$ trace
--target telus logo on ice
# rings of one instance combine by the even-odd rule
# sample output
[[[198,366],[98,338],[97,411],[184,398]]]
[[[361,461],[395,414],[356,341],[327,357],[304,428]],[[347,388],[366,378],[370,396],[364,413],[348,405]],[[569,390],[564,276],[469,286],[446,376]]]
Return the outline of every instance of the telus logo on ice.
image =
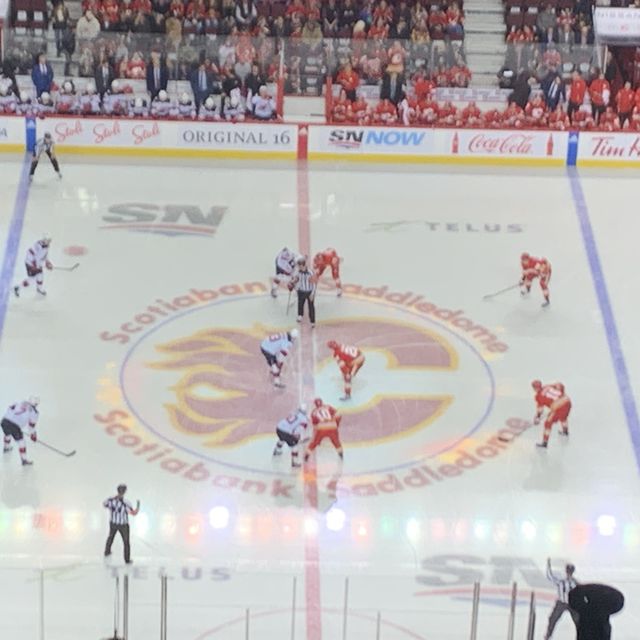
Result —
[[[145,203],[127,203],[114,205],[108,208],[109,215],[105,215],[102,219],[106,224],[101,229],[122,230],[159,234],[169,236],[214,236],[227,211],[227,207],[213,206],[205,213],[199,206],[191,205],[157,205]]]
[[[343,148],[359,148],[362,144],[374,146],[418,146],[422,144],[425,136],[425,132],[380,129],[382,130],[370,129],[335,129],[330,132],[329,144]]]

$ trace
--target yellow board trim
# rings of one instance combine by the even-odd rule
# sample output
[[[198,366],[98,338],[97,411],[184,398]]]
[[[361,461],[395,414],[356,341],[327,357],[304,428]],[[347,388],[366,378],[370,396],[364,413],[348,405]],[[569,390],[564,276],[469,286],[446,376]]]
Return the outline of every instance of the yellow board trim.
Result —
[[[92,155],[100,155],[153,156],[191,158],[226,158],[249,159],[270,159],[295,160],[297,156],[296,151],[256,151],[209,149],[190,149],[135,147],[109,147],[91,146],[57,145],[58,150],[62,153]]]
[[[25,144],[0,144],[0,152],[22,152],[26,151]]]
[[[453,155],[430,155],[363,154],[356,155],[322,152],[309,152],[308,160],[363,162],[398,163],[448,164],[483,165],[519,166],[553,166],[562,167],[566,166],[566,160],[562,158],[478,157]]]
[[[603,160],[585,159],[583,160],[577,159],[577,167],[587,167],[610,168],[633,168],[640,169],[640,160]]]

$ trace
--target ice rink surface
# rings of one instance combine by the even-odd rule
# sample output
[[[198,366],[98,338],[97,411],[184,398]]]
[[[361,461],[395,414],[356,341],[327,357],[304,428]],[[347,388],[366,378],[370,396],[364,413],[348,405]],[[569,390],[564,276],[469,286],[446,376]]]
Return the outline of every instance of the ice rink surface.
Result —
[[[575,562],[579,581],[612,583],[626,594],[627,608],[613,619],[615,640],[637,640],[640,619],[639,424],[636,410],[640,354],[635,270],[638,178],[632,173],[453,168],[391,168],[353,166],[114,161],[62,158],[63,181],[43,162],[29,188],[21,158],[0,158],[2,278],[0,365],[0,405],[40,395],[40,439],[77,455],[66,459],[29,442],[34,467],[22,468],[16,450],[4,455],[0,468],[0,624],[4,636],[36,640],[44,618],[46,640],[106,636],[112,626],[113,576],[125,572],[118,539],[108,565],[101,561],[108,516],[100,504],[124,481],[143,509],[132,522],[130,638],[158,637],[161,572],[168,573],[169,637],[181,640],[236,639],[249,638],[374,638],[395,639],[467,639],[473,582],[482,582],[479,639],[506,639],[510,584],[519,583],[516,637],[524,638],[530,591],[537,592],[539,639],[556,593],[543,574],[547,556],[559,573],[565,561]],[[275,255],[285,245],[310,255],[331,245],[341,254],[345,295],[338,299],[329,279],[318,290],[318,327],[306,325],[283,371],[284,391],[274,391],[258,345],[263,336],[295,326],[295,310],[287,312],[287,290],[274,300],[267,293]],[[276,421],[317,394],[343,410],[344,464],[329,445],[322,446],[304,471],[291,469],[288,454],[272,459]],[[531,425],[534,406],[530,382],[562,380],[573,403],[568,440],[553,432],[548,450],[540,450],[541,427]],[[29,290],[15,300],[10,286],[23,276],[25,251],[43,232],[53,236],[50,257],[57,266],[81,265],[74,272],[46,272],[46,299]],[[518,282],[520,252],[549,257],[553,267],[550,308],[543,309],[537,284],[526,299],[516,289],[487,301],[482,296]],[[325,343],[331,339],[357,344],[367,356],[349,403],[340,403],[341,380]],[[553,637],[574,638],[568,616]]]

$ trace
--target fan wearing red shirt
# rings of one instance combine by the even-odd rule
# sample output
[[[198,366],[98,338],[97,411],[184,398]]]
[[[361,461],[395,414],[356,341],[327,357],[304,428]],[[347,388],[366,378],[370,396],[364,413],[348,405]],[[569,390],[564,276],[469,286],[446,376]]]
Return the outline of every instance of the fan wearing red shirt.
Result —
[[[101,12],[103,27],[107,30],[111,29],[113,26],[118,24],[120,18],[119,15],[119,5],[117,0],[105,0],[102,5]]]
[[[395,124],[398,119],[396,106],[388,99],[384,99],[379,102],[374,111],[374,122],[382,124]]]
[[[134,0],[132,4],[132,9],[133,7],[134,12],[141,12],[145,15],[150,15],[152,12],[152,6],[150,0]]]
[[[462,111],[461,116],[461,122],[463,126],[473,127],[482,125],[482,114],[475,101],[471,101]]]
[[[351,107],[351,103],[347,98],[345,90],[343,88],[340,92],[339,98],[333,103],[331,116],[334,123],[343,123],[347,121]]]
[[[303,0],[293,0],[293,2],[287,9],[285,15],[293,20],[294,17],[300,19],[298,20],[303,20],[307,14],[307,10],[302,1]]]
[[[368,38],[382,40],[386,39],[388,35],[389,27],[382,18],[378,18],[374,24],[370,29],[368,33]]]
[[[525,107],[526,125],[533,127],[546,127],[547,113],[546,105],[541,95],[539,93],[527,103]]]
[[[569,92],[569,96],[568,101],[569,103],[567,111],[570,119],[573,121],[573,113],[578,110],[582,106],[587,89],[587,85],[579,71],[574,71],[573,74]]]
[[[444,11],[439,7],[431,12],[429,15],[428,22],[430,33],[432,39],[443,39],[444,35],[444,31],[447,24],[447,17]]]
[[[347,62],[337,75],[336,82],[341,85],[343,89],[344,89],[349,100],[354,101],[356,98],[356,91],[360,83],[360,79],[358,73],[353,69],[351,64]]]
[[[448,70],[445,66],[441,64],[435,72],[433,77],[435,82],[436,86],[441,87],[449,87],[451,80],[450,75]]]
[[[435,87],[435,83],[425,77],[425,73],[421,69],[414,77],[414,92],[416,97],[419,101],[430,97],[432,92]]]
[[[386,0],[381,0],[380,4],[376,8],[373,13],[373,17],[374,21],[382,20],[389,25],[393,20],[393,9],[387,4]]]
[[[626,81],[623,88],[619,90],[616,96],[616,106],[621,127],[624,127],[626,121],[630,119],[633,109],[635,101],[635,93],[631,88],[631,82]]]
[[[181,0],[172,0],[169,9],[168,13],[176,18],[181,19],[184,17],[185,7]]]
[[[640,131],[640,106],[635,106],[632,112],[631,116],[629,120],[629,129],[633,131]]]
[[[543,307],[548,306],[550,302],[548,285],[551,277],[551,266],[549,261],[545,258],[536,258],[525,252],[521,256],[521,265],[522,273],[520,282],[521,294],[525,295],[530,292],[532,283],[534,279],[539,278],[540,282],[540,287],[544,297]]]
[[[311,413],[311,422],[315,428],[314,435],[308,447],[303,460],[307,462],[312,451],[327,437],[334,446],[340,458],[343,459],[343,450],[338,431],[341,421],[341,417],[333,406],[324,403],[321,398],[314,399],[314,408]]]
[[[316,278],[319,279],[327,268],[331,268],[331,275],[336,285],[337,293],[338,297],[342,295],[342,290],[340,276],[340,265],[341,259],[334,248],[328,248],[323,251],[316,254],[313,260],[313,268]]]
[[[536,404],[536,412],[533,423],[539,425],[545,409],[549,409],[544,424],[543,441],[536,446],[547,448],[553,424],[560,422],[562,429],[560,433],[565,436],[569,436],[568,423],[568,419],[572,406],[570,398],[566,395],[563,383],[556,383],[544,385],[539,380],[535,380],[531,383],[535,393],[534,399]]]
[[[598,77],[592,81],[589,89],[589,93],[591,101],[592,111],[592,115],[596,124],[598,124],[601,116],[609,103],[610,95],[610,86],[602,71],[596,69]]]
[[[471,77],[471,73],[469,69],[462,64],[455,64],[449,71],[449,79],[451,86],[462,88],[468,87]]]
[[[344,396],[340,399],[344,401],[351,399],[352,384],[352,380],[362,367],[365,361],[364,355],[359,348],[351,345],[340,344],[334,341],[330,341],[326,344],[332,352],[332,356],[336,361],[343,376],[344,384]]]
[[[503,114],[495,108],[486,112],[485,113],[483,119],[485,126],[492,128],[499,128],[502,126]]]
[[[559,103],[556,108],[548,117],[548,126],[553,129],[558,130],[566,130],[570,128],[571,124],[568,116],[564,110],[564,108]]]

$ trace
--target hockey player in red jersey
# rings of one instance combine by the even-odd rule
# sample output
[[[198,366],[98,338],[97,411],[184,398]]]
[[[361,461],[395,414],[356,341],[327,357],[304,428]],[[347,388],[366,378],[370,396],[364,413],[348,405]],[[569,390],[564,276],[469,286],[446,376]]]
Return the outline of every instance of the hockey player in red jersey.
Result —
[[[321,398],[314,399],[314,408],[311,413],[311,422],[315,429],[313,437],[304,456],[304,461],[307,462],[312,451],[327,437],[334,446],[341,459],[343,458],[343,450],[338,431],[339,426],[341,421],[341,417],[333,406],[324,403]]]
[[[334,248],[328,248],[323,251],[316,254],[313,260],[313,268],[315,276],[319,279],[327,268],[331,268],[332,277],[335,282],[338,296],[342,296],[342,290],[340,276],[340,263],[341,259]]]
[[[556,383],[544,385],[538,380],[534,380],[531,385],[535,392],[536,413],[534,419],[534,424],[539,424],[543,416],[545,408],[549,409],[544,424],[543,441],[536,446],[547,448],[553,424],[559,421],[562,427],[561,434],[567,436],[569,435],[568,426],[568,418],[572,406],[570,398],[566,395],[563,383]]]
[[[540,285],[544,298],[543,306],[548,306],[550,302],[548,285],[551,277],[551,266],[549,261],[545,258],[536,258],[527,253],[521,254],[521,262],[522,274],[520,282],[521,294],[525,295],[529,293],[534,279],[540,278]]]
[[[336,361],[343,376],[345,394],[340,400],[347,400],[351,398],[352,380],[363,365],[365,361],[364,355],[359,348],[351,345],[340,344],[334,341],[329,341],[327,344],[328,348],[332,350],[333,357]]]

